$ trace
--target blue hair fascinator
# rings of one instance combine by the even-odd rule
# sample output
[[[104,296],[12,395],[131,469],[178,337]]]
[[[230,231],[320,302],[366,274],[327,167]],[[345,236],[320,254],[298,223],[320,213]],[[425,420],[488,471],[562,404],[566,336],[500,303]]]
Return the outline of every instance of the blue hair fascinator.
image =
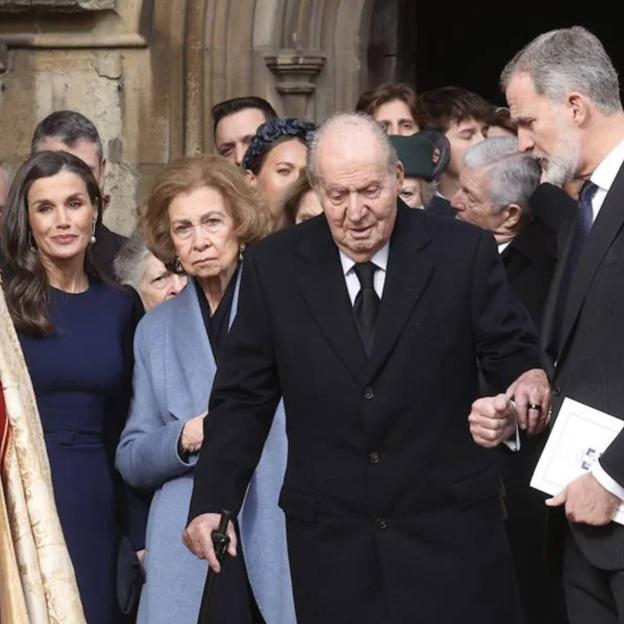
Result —
[[[307,145],[310,139],[310,134],[316,130],[315,124],[290,117],[288,118],[273,118],[260,125],[252,139],[241,164],[243,172],[248,169],[254,171],[265,153],[269,151],[274,143],[283,137],[288,136],[299,139]]]

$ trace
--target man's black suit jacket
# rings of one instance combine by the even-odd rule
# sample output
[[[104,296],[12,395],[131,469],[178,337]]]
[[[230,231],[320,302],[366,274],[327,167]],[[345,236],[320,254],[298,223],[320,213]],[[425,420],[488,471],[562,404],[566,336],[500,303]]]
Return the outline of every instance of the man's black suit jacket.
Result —
[[[624,420],[624,165],[618,173],[593,225],[578,262],[568,294],[558,350],[552,354],[555,361],[553,374],[553,413],[556,414],[564,397],[570,397]],[[624,569],[624,527],[613,522],[603,528],[571,523],[574,536],[584,555],[596,565],[604,569]],[[624,433],[621,433],[601,457],[601,464],[608,474],[619,483],[624,485]],[[544,344],[550,345],[554,326],[555,308],[565,257],[569,250],[570,233],[567,247],[556,271],[545,315],[544,332]]]
[[[512,241],[501,255],[510,287],[512,291],[524,306],[538,331],[543,325],[543,317],[557,261],[557,244],[555,232],[537,219],[527,225]],[[523,437],[521,453],[511,453],[505,448],[501,448],[500,459],[503,474],[508,493],[508,504],[510,515],[519,515],[529,512],[528,506],[539,510],[541,517],[545,512],[544,497],[534,490],[529,489],[529,483],[545,442],[547,434],[536,437]],[[527,527],[523,531],[530,531],[536,527]],[[535,540],[535,536],[527,535],[527,539]],[[514,524],[514,519],[510,517],[510,524]]]
[[[448,199],[439,195],[434,195],[430,201],[425,207],[424,209],[428,214],[453,218],[456,216],[456,211],[451,205]]]
[[[533,220],[518,234],[504,250],[501,255],[511,290],[518,298],[522,302],[534,323],[536,330],[540,329],[542,325],[544,312],[557,260],[557,241],[555,232],[538,220]]]
[[[548,572],[545,558],[547,509],[544,503],[545,495],[531,488],[529,483],[548,436],[546,432],[536,437],[521,435],[521,452],[514,453],[505,447],[498,448],[499,466],[502,474],[506,492],[505,502],[508,512],[506,526],[514,559],[516,574],[525,620],[534,624],[547,624],[564,621],[559,612],[562,600],[560,587]],[[514,238],[501,255],[511,289],[529,313],[537,330],[542,326],[544,312],[557,260],[557,235],[539,219],[534,219]]]
[[[237,512],[264,443],[280,396],[284,398],[289,446],[288,463],[280,503],[286,515],[291,572],[299,623],[372,622],[496,623],[517,621],[513,578],[502,518],[498,476],[492,454],[473,443],[466,423],[471,404],[478,395],[477,359],[491,387],[502,391],[525,370],[539,366],[540,352],[528,318],[512,297],[492,236],[472,226],[400,206],[391,240],[386,278],[370,359],[366,355],[356,327],[336,245],[323,215],[275,235],[248,252],[243,271],[238,313],[227,341],[223,361],[216,377],[205,422],[204,443],[196,469],[190,517],[227,508]]]
[[[529,199],[529,205],[536,220],[540,222],[554,234],[556,239],[556,257],[561,257],[566,248],[571,226],[575,221],[578,210],[578,203],[560,188],[548,183],[541,183]]]
[[[100,271],[103,277],[112,282],[117,281],[113,266],[113,262],[127,238],[112,231],[101,223],[96,230],[96,241],[91,250],[91,253],[96,266]]]

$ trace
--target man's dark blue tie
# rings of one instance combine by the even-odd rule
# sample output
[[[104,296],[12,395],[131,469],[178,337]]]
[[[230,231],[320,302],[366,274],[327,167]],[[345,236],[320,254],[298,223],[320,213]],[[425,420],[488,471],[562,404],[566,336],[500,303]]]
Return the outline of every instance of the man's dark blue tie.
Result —
[[[568,295],[578,261],[592,226],[593,218],[592,199],[598,187],[588,179],[582,187],[580,192],[577,213],[568,254],[561,279],[561,283],[557,299],[555,319],[555,354],[559,351],[562,327]]]
[[[377,266],[369,261],[364,263],[355,263],[354,270],[359,280],[361,288],[355,299],[354,306],[354,312],[358,326],[359,331],[367,353],[370,353],[373,333],[380,303],[380,300],[374,288],[374,276]]]

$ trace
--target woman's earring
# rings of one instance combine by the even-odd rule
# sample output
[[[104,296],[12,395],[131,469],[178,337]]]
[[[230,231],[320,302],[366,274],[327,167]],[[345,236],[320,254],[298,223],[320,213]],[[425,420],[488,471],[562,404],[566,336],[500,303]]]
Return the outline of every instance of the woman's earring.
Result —
[[[243,262],[242,261],[243,259],[243,255],[246,248],[246,244],[244,243],[242,243],[239,247],[239,261]]]
[[[176,255],[174,259],[174,272],[178,274],[184,273],[183,272],[183,268],[178,255]]]
[[[90,242],[92,245],[96,243],[96,238],[95,234],[96,228],[96,222],[95,220],[93,221],[92,234],[90,240]]]
[[[31,230],[28,233],[28,238],[30,250],[35,253],[38,251],[33,239]]]

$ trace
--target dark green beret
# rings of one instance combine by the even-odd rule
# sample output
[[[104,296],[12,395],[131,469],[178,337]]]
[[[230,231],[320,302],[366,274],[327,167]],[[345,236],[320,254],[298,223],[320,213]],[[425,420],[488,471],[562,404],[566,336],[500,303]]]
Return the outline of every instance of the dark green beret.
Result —
[[[398,158],[402,163],[405,169],[405,177],[417,177],[429,180],[433,179],[434,168],[433,157],[434,147],[430,139],[419,132],[411,136],[390,135],[389,138],[396,151]]]

